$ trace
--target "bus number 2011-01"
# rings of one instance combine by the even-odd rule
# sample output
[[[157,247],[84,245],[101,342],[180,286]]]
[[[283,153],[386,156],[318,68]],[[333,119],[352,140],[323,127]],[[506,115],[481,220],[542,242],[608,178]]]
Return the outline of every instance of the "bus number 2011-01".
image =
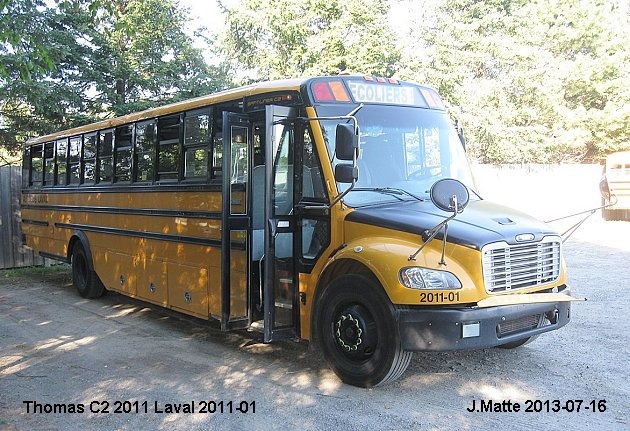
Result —
[[[431,302],[454,302],[459,301],[460,297],[460,292],[421,292],[420,295],[420,302],[424,303]]]

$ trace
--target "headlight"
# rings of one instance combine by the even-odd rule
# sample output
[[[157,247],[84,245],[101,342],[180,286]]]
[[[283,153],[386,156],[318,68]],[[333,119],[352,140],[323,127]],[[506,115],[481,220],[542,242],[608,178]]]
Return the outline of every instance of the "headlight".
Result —
[[[455,275],[449,272],[435,270],[419,267],[408,267],[402,269],[399,274],[401,282],[406,287],[414,289],[458,289],[462,287],[460,282]]]

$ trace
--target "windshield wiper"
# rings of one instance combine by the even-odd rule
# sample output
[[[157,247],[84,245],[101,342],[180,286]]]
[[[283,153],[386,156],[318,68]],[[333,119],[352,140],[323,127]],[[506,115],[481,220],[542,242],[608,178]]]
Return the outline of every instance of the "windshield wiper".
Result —
[[[391,195],[402,201],[404,201],[397,195],[406,195],[411,197],[419,201],[423,201],[425,200],[416,195],[412,193],[400,188],[384,187],[355,187],[352,191],[372,191],[385,194]]]

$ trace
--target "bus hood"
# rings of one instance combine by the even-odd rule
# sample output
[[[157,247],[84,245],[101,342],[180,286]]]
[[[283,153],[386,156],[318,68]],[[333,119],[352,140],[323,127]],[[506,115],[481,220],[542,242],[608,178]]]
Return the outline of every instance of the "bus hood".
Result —
[[[510,244],[518,244],[516,237],[523,234],[530,234],[527,242],[538,241],[547,235],[559,235],[544,223],[521,212],[483,200],[475,200],[470,202],[464,211],[448,223],[448,241],[457,244],[480,250],[484,245],[495,242],[504,241]],[[429,230],[451,215],[438,209],[429,200],[420,202],[409,202],[357,208],[346,217],[345,221],[372,225],[422,235]],[[443,230],[435,237],[439,239],[443,238]]]

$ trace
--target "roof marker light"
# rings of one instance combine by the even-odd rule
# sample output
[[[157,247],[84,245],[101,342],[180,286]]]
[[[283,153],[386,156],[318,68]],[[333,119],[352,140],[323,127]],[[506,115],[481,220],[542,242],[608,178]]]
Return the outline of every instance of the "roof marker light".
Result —
[[[327,82],[316,82],[313,86],[313,93],[316,101],[335,101],[332,90]]]
[[[429,88],[421,88],[420,90],[423,96],[427,102],[430,108],[444,109],[445,107],[443,102],[437,93],[433,90]]]
[[[338,81],[332,81],[328,84],[332,90],[333,95],[335,100],[341,102],[350,102],[350,98],[346,91],[344,86],[342,82]]]
[[[314,83],[312,89],[315,101],[320,102],[349,102],[351,101],[350,97],[341,81],[333,80],[329,81],[320,81]]]

